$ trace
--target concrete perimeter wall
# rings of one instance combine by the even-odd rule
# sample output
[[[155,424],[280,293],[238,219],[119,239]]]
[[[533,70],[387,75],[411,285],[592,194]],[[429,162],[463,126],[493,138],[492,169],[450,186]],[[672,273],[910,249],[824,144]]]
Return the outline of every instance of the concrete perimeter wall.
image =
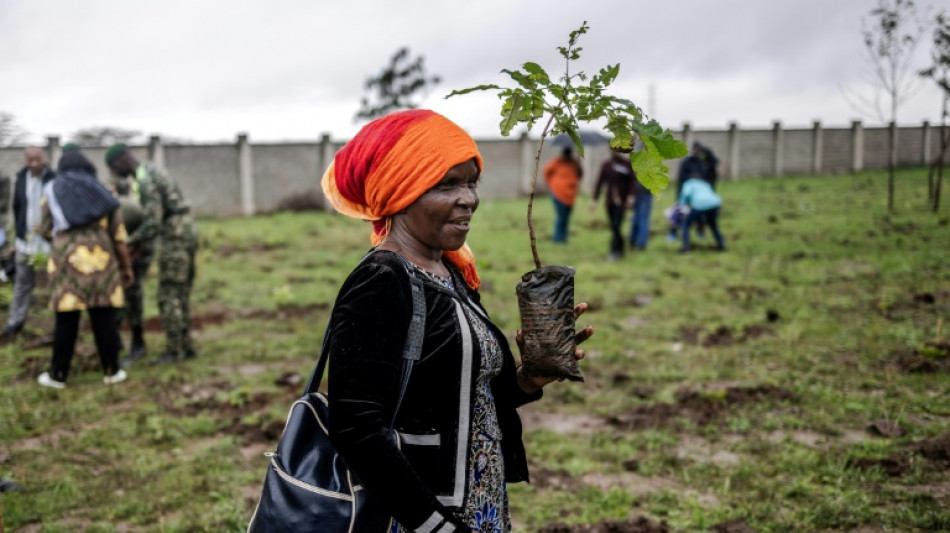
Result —
[[[275,143],[250,143],[246,134],[238,134],[234,143],[218,144],[164,144],[159,136],[152,136],[147,144],[130,147],[140,160],[148,160],[165,169],[179,182],[195,213],[201,216],[251,215],[285,209],[326,208],[319,180],[335,154],[344,144],[325,135],[313,142]],[[924,166],[939,153],[939,130],[925,122],[918,126],[865,128],[860,121],[845,128],[824,128],[817,122],[807,129],[784,129],[779,122],[766,129],[741,129],[733,122],[725,130],[693,130],[688,123],[674,134],[688,144],[699,142],[712,149],[719,159],[721,179],[809,174],[837,174],[887,168],[888,140],[892,133],[898,136],[898,166]],[[483,199],[515,198],[528,194],[538,141],[524,134],[520,138],[477,140],[485,164],[479,192]],[[600,166],[611,155],[607,146],[589,146],[585,148],[583,189],[593,191]],[[2,147],[0,151],[0,172],[12,177],[24,164],[23,147]],[[109,175],[103,160],[105,147],[90,147],[83,150],[97,166],[100,178],[107,179]],[[58,161],[61,151],[59,137],[48,137],[45,148],[50,161]],[[546,143],[540,161],[540,172],[546,162],[557,155],[562,148]],[[675,181],[680,160],[670,160],[671,180]],[[539,177],[539,193],[545,193],[544,179]]]

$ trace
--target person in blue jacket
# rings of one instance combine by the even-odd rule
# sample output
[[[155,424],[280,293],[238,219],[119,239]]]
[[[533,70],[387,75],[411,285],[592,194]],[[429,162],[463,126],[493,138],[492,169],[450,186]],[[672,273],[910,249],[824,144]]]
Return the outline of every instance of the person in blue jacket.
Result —
[[[678,200],[679,205],[688,206],[690,210],[683,224],[681,253],[690,250],[690,235],[689,230],[691,225],[696,222],[703,222],[709,227],[715,238],[718,250],[725,250],[724,240],[718,226],[718,216],[722,202],[721,198],[713,189],[710,183],[700,177],[691,177],[684,182]]]

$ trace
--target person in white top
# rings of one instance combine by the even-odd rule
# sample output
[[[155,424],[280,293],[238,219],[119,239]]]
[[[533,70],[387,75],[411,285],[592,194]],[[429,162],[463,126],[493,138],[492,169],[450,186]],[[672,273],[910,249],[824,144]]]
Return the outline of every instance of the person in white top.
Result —
[[[48,166],[44,150],[38,147],[27,147],[24,152],[26,164],[16,175],[13,198],[13,216],[15,232],[15,240],[8,253],[15,254],[16,268],[14,279],[14,293],[7,322],[1,337],[11,337],[20,332],[25,324],[35,285],[33,263],[34,255],[49,256],[50,244],[35,231],[41,220],[42,191],[45,184],[55,178],[55,172]]]

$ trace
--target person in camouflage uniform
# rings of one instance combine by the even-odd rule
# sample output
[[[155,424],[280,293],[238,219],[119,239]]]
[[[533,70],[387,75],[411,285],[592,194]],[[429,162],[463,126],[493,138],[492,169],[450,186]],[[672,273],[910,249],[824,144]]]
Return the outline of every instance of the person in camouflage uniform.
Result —
[[[132,267],[135,277],[133,283],[125,289],[126,305],[120,312],[116,313],[116,328],[121,331],[123,322],[128,322],[132,335],[131,344],[127,356],[122,363],[123,367],[128,367],[136,360],[144,357],[147,353],[144,336],[144,281],[154,258],[157,238],[157,234],[149,238],[143,238],[130,252],[132,259]],[[140,164],[136,169],[135,176],[114,176],[112,187],[118,198],[127,230],[132,234],[136,231],[144,219],[144,212],[142,208],[141,188],[139,176],[149,173],[149,165]]]
[[[150,164],[141,164],[122,143],[110,147],[106,153],[106,163],[115,174],[125,178],[132,178],[131,186],[134,190],[137,186],[142,212],[142,223],[129,235],[128,246],[133,250],[160,236],[161,244],[158,256],[158,304],[167,341],[164,354],[155,362],[170,362],[194,357],[195,353],[190,334],[191,320],[189,306],[189,298],[195,275],[195,256],[198,242],[196,226],[190,214],[190,209],[177,183]]]

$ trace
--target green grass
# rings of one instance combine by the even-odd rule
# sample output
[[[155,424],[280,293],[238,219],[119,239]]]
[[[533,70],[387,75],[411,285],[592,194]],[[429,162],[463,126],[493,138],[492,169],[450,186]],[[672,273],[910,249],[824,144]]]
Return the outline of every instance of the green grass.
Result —
[[[568,246],[549,244],[552,213],[546,201],[536,209],[542,260],[577,267],[576,299],[592,304],[582,321],[597,328],[582,366],[587,382],[551,385],[541,403],[530,406],[525,438],[535,483],[509,489],[518,531],[534,531],[554,522],[580,524],[645,515],[681,531],[703,531],[724,520],[741,519],[757,531],[845,531],[872,525],[896,531],[950,530],[947,467],[910,452],[907,444],[950,431],[950,381],[946,364],[937,373],[906,372],[899,361],[916,353],[940,366],[946,356],[925,343],[950,336],[950,227],[946,217],[925,212],[926,174],[911,169],[898,175],[897,214],[886,215],[884,174],[748,180],[720,185],[725,204],[721,218],[729,252],[705,250],[712,239],[696,240],[699,250],[682,256],[665,239],[661,211],[672,200],[669,194],[655,202],[650,249],[607,262],[608,234],[602,207],[591,213],[577,205]],[[330,306],[343,279],[368,247],[369,225],[334,214],[306,213],[201,222],[202,245],[193,303],[201,357],[186,364],[168,367],[133,366],[129,382],[110,388],[101,385],[90,332],[83,330],[70,386],[64,392],[41,389],[33,380],[48,362],[49,347],[26,348],[26,340],[0,347],[0,476],[18,481],[26,490],[2,496],[7,531],[53,532],[66,531],[243,531],[267,465],[261,453],[272,448],[287,408],[302,387],[274,383],[286,372],[307,376],[316,358]],[[532,266],[521,201],[496,201],[480,206],[470,239],[484,279],[483,302],[504,332],[519,327],[514,285]],[[866,423],[882,417],[902,424],[907,434],[890,440],[866,433]],[[906,461],[902,475],[891,476],[879,468],[856,468],[856,463],[897,457]],[[29,322],[32,335],[50,332],[51,313],[37,309]],[[664,413],[655,425],[623,425],[643,412]],[[701,342],[721,327],[732,339],[712,347]],[[159,354],[164,340],[158,331],[148,333],[149,352]],[[154,279],[148,280],[148,315],[155,317]],[[755,387],[767,392],[739,400],[729,395]],[[0,288],[0,303],[9,302],[10,285]],[[765,321],[769,310],[779,313],[777,322]]]

